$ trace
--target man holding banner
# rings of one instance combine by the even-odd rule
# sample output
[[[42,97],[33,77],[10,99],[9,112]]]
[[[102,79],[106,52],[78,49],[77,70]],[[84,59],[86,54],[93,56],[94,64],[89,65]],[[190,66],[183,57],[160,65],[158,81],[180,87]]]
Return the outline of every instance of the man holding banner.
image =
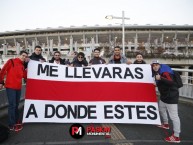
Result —
[[[77,55],[77,59],[76,57],[71,64],[71,66],[75,67],[79,67],[88,66],[88,63],[85,57],[85,54],[83,52],[79,52]]]
[[[132,62],[125,57],[125,56],[121,54],[121,48],[118,46],[117,45],[114,49],[114,54],[110,57],[109,62],[109,64],[131,64]]]
[[[95,48],[94,51],[94,57],[89,61],[89,65],[103,64],[106,64],[106,61],[98,55],[100,55],[100,49],[99,48]]]
[[[173,124],[173,128],[174,134],[173,134],[169,137],[165,138],[165,141],[170,142],[176,143],[180,143],[180,140],[179,135],[181,131],[180,126],[180,120],[178,114],[178,105],[179,93],[178,88],[174,82],[174,74],[171,68],[167,65],[163,64],[158,64],[160,63],[156,60],[152,62],[153,74],[155,78],[158,89],[160,93],[160,98],[159,105],[160,113],[163,119],[163,124],[157,127],[159,127],[165,129],[169,129],[168,119],[167,112],[168,112]]]

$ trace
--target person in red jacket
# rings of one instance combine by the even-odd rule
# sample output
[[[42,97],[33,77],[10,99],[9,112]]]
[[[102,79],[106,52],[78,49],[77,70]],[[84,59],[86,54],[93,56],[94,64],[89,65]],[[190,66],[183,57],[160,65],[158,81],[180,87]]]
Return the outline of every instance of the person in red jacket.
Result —
[[[6,64],[3,67],[0,73],[0,91],[3,87],[3,85],[5,85],[7,95],[8,99],[8,111],[9,129],[12,131],[18,131],[22,129],[23,128],[21,124],[17,124],[19,117],[19,112],[18,108],[21,94],[22,82],[22,78],[27,78],[27,73],[25,69],[24,68],[24,64],[23,64],[25,60],[28,56],[28,53],[24,51],[21,51],[20,54],[21,55],[17,58],[8,60]],[[6,80],[4,84],[4,80],[4,79],[6,75]]]

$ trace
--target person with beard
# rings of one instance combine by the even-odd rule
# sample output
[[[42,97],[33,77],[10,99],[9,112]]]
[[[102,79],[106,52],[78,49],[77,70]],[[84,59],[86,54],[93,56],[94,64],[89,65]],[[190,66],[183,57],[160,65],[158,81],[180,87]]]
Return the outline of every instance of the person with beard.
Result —
[[[85,54],[83,52],[79,52],[77,55],[77,57],[71,64],[71,66],[76,67],[88,66],[88,63],[85,57]]]
[[[141,53],[137,53],[136,58],[136,59],[133,64],[146,64],[146,63],[143,59],[143,55]]]
[[[125,57],[125,56],[121,54],[121,48],[118,46],[117,45],[114,49],[114,54],[110,57],[109,62],[109,64],[131,64],[132,62]]]
[[[61,53],[59,51],[55,51],[54,54],[54,55],[50,61],[49,59],[49,63],[59,64],[64,65],[65,65],[65,59],[61,59]]]

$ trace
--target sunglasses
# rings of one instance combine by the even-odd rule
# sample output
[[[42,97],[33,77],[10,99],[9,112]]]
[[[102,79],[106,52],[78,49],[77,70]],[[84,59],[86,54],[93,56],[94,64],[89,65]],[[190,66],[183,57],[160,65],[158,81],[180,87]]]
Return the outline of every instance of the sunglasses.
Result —
[[[61,56],[59,55],[54,55],[57,56]]]

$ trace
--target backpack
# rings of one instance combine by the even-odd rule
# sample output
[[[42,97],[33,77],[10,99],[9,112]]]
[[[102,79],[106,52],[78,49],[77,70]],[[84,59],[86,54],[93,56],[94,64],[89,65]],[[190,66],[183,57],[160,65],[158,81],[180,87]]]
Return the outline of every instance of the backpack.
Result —
[[[0,125],[0,143],[4,142],[7,138],[8,140],[9,133],[9,129],[5,126],[1,124]]]
[[[179,88],[183,87],[183,83],[180,75],[177,71],[173,71],[174,73],[174,80],[178,88]]]

